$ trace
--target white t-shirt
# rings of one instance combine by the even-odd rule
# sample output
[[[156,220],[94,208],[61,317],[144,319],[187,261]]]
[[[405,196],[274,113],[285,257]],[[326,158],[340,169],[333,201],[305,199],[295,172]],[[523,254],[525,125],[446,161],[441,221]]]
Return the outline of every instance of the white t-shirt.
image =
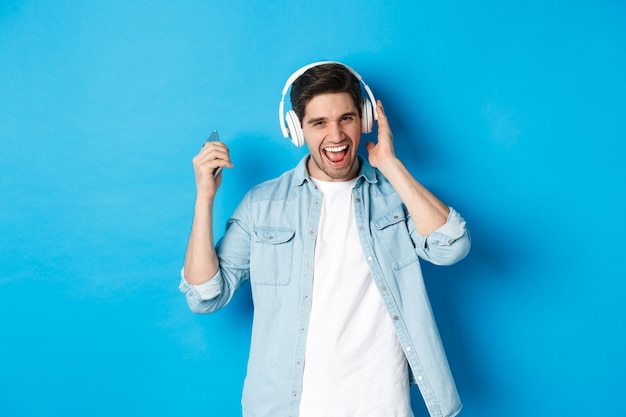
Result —
[[[371,275],[358,238],[351,190],[355,181],[343,182],[325,182],[313,180],[324,196],[316,247],[312,305],[306,348],[303,385],[299,417],[412,417],[409,390],[408,366],[393,325]]]

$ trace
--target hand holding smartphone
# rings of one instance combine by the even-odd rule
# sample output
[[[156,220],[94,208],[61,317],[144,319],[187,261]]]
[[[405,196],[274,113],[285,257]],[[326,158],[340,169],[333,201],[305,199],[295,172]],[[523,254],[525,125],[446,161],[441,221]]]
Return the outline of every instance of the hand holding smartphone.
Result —
[[[219,135],[217,130],[213,130],[212,132],[206,141],[206,142],[219,141]],[[223,167],[219,167],[214,170],[213,175],[214,178],[217,177],[222,170]]]

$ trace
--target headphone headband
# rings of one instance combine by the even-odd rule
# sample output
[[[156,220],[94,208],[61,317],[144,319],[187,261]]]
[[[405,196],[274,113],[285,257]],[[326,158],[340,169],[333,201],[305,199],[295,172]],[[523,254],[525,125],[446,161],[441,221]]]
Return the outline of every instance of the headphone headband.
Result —
[[[311,68],[326,64],[337,64],[343,66],[353,74],[363,86],[364,89],[369,97],[373,112],[374,119],[378,121],[378,115],[376,109],[376,101],[370,88],[363,80],[361,76],[354,70],[345,64],[335,61],[319,61],[304,66],[295,71],[287,80],[282,91],[282,95],[279,107],[279,120],[282,132],[285,138],[289,137],[290,133],[285,121],[284,106],[285,97],[292,84],[304,73]]]

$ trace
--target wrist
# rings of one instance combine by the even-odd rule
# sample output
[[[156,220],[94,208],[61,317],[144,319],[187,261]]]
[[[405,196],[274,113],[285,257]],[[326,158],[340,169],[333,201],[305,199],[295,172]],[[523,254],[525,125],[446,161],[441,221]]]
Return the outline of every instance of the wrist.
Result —
[[[197,209],[198,208],[206,207],[210,207],[214,204],[215,195],[207,192],[202,192],[198,191],[196,194],[195,204]]]

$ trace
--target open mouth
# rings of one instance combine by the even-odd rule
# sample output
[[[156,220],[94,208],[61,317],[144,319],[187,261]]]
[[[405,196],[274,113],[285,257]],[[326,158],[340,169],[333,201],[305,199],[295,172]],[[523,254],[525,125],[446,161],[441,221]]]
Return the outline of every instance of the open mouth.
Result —
[[[343,145],[339,146],[335,146],[323,148],[323,152],[327,160],[333,165],[340,165],[344,163],[348,156],[348,152],[349,146],[347,145]]]

